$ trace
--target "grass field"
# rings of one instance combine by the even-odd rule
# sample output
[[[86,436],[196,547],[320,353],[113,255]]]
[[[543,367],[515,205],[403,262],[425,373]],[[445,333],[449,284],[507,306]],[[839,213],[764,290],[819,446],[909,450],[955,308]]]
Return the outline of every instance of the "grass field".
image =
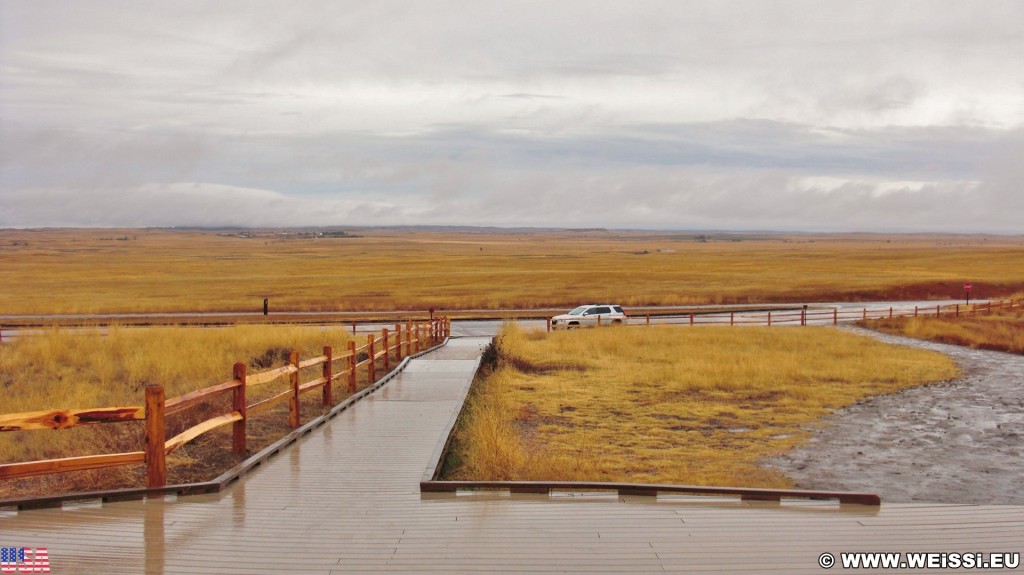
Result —
[[[952,361],[942,354],[894,346],[827,328],[612,328],[543,334],[506,326],[501,336],[495,370],[475,384],[459,425],[447,475],[449,479],[504,480],[567,480],[773,487],[789,486],[788,478],[757,466],[761,459],[784,452],[808,437],[808,427],[823,415],[866,397],[952,377],[958,372]]]
[[[940,317],[899,318],[867,321],[866,326],[880,331],[922,339],[977,348],[1024,354],[1024,310],[1016,309],[1008,311],[996,311],[990,314],[974,315],[965,314],[960,318]]]
[[[249,374],[286,364],[290,349],[297,349],[303,359],[319,356],[325,344],[341,351],[350,337],[340,329],[262,326],[249,326],[212,329],[198,329],[181,327],[112,329],[106,336],[53,330],[43,335],[21,338],[0,345],[0,389],[4,390],[0,414],[56,409],[143,405],[145,385],[162,384],[167,398],[230,380],[234,362],[246,362]],[[80,426],[60,431],[21,431],[0,433],[0,463],[142,450],[142,422],[123,423]],[[0,482],[0,497],[137,486],[143,483],[141,465],[66,473]],[[170,483],[211,479],[236,460],[231,454],[230,427],[204,436],[172,453],[168,459]],[[286,404],[250,419],[247,429],[249,450],[255,451],[289,432]],[[230,393],[167,420],[167,437],[171,437],[204,419],[230,411]],[[247,390],[249,404],[283,390],[289,385],[285,379]],[[319,392],[303,395],[303,420],[321,414]],[[335,385],[335,402],[346,395],[341,379]],[[308,373],[302,381],[320,374]]]
[[[957,298],[963,281],[973,281],[977,298],[997,297],[1024,290],[1024,237],[827,235],[712,235],[587,231],[502,233],[361,230],[362,237],[316,237],[315,233],[190,231],[186,230],[0,230],[0,314],[204,311],[259,311],[267,297],[273,311],[476,309],[568,308],[587,301],[612,301],[626,306],[895,299]]]

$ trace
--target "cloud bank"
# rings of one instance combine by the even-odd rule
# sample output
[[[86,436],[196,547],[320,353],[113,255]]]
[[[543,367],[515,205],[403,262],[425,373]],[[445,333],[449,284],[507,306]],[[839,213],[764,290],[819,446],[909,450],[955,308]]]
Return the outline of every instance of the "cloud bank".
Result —
[[[407,2],[167,3],[89,1],[75,4],[0,2],[0,227],[81,226],[267,226],[401,224],[728,229],[923,231],[1024,233],[1020,159],[1024,150],[1024,5],[1011,1],[966,6],[956,2],[637,2]]]

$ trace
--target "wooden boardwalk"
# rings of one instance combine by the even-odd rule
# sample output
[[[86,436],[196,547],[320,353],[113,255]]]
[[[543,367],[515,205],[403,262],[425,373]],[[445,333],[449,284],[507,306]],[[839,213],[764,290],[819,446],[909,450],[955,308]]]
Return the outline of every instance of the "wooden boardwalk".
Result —
[[[1024,507],[917,504],[884,504],[878,507],[842,506],[827,502],[757,503],[728,498],[672,497],[622,497],[612,494],[511,495],[497,492],[450,495],[419,494],[418,483],[470,381],[487,337],[453,338],[446,347],[409,363],[405,372],[376,392],[257,468],[223,493],[103,504],[91,502],[44,510],[0,510],[0,547],[48,547],[53,573],[119,573],[322,574],[396,572],[435,573],[637,573],[650,572],[779,573],[822,572],[817,559],[822,552],[862,551],[935,552],[1019,552],[1024,550]]]

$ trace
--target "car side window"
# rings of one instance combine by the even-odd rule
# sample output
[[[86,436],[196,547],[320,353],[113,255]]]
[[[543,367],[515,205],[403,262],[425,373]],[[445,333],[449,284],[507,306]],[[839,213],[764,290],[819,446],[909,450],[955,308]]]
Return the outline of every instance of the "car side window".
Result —
[[[616,313],[623,313],[623,311],[621,307],[619,306],[614,306],[613,309]]]
[[[610,313],[610,309],[607,307],[599,307],[592,310],[592,313],[597,314],[606,314]]]

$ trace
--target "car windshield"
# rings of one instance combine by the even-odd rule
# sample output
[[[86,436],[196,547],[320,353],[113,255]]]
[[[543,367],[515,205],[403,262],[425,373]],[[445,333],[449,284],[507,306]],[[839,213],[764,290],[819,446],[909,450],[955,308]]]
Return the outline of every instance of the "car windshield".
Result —
[[[576,308],[570,311],[569,311],[567,315],[580,315],[590,307],[585,305]]]

